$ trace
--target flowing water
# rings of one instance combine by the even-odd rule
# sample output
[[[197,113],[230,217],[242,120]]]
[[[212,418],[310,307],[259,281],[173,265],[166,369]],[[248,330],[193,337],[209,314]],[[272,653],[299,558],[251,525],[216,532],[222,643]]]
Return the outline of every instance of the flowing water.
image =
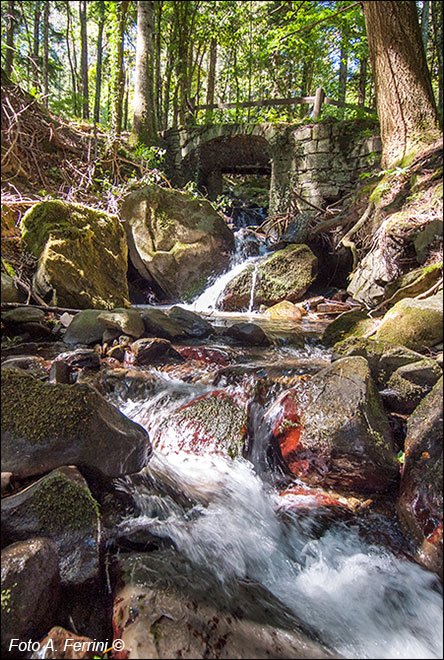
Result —
[[[139,515],[124,520],[120,527],[121,533],[145,532],[170,541],[196,568],[203,567],[214,575],[215,586],[247,579],[264,587],[333,650],[345,658],[442,658],[442,590],[437,578],[380,540],[376,528],[383,523],[376,514],[368,521],[365,535],[360,523],[331,522],[328,527],[317,527],[312,521],[293,512],[284,514],[282,500],[270,475],[263,449],[268,437],[261,420],[266,409],[279,392],[302,374],[315,372],[330,362],[330,353],[310,340],[302,350],[283,341],[267,349],[247,349],[239,363],[244,373],[281,375],[269,401],[251,408],[254,457],[231,460],[217,455],[195,455],[178,450],[180,439],[171,431],[161,448],[155,448],[153,457],[146,470],[146,484],[125,479],[118,486],[131,494],[138,506]],[[213,380],[203,377],[187,382],[159,370],[157,388],[143,399],[120,401],[120,408],[126,415],[146,427],[152,437],[178,407],[216,388]],[[250,258],[237,264],[196,301],[193,309],[214,309],[218,295],[232,275],[261,257]],[[234,390],[240,385],[226,384]]]

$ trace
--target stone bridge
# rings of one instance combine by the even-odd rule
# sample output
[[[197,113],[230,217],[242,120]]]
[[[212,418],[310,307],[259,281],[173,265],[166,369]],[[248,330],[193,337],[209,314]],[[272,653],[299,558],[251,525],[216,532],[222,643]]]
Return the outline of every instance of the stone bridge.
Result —
[[[225,124],[169,129],[163,133],[163,145],[166,149],[166,168],[169,179],[174,187],[182,187],[189,181],[194,180],[202,190],[208,193],[209,199],[215,199],[222,191],[224,173],[262,173],[271,175],[269,214],[287,212],[289,205],[290,195],[293,190],[307,201],[323,208],[333,203],[354,189],[359,181],[359,175],[379,165],[381,150],[378,122],[370,119],[339,121],[331,119],[309,124],[281,123],[242,124]],[[299,210],[304,210],[304,204],[298,201]]]

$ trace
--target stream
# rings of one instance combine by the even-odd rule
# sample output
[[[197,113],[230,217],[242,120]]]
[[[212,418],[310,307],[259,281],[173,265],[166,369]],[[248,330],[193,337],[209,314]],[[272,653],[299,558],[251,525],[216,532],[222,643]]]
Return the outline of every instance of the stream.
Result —
[[[306,336],[305,347],[297,348],[291,341],[294,324],[273,323],[254,311],[254,291],[251,297],[249,310],[243,314],[230,314],[217,311],[217,299],[227,282],[249,264],[256,264],[264,252],[261,247],[257,256],[242,256],[239,249],[229,272],[220,277],[188,308],[209,318],[214,325],[226,325],[240,320],[257,322],[275,339],[272,347],[243,349],[236,367],[240,373],[257,377],[273,376],[275,386],[268,393],[265,403],[251,405],[251,443],[253,449],[248,458],[229,459],[215,454],[197,455],[179,450],[180,440],[172,431],[159,447],[154,446],[153,458],[145,471],[147,478],[146,486],[128,477],[119,481],[118,487],[131,494],[138,506],[139,515],[125,519],[120,525],[120,531],[126,534],[146,532],[159,538],[171,540],[177,550],[199,570],[203,567],[214,576],[215,588],[223,588],[234,581],[250,580],[263,587],[334,652],[348,658],[442,658],[442,588],[436,576],[404,557],[396,530],[385,530],[394,543],[384,542],[380,531],[388,522],[374,512],[363,522],[330,521],[327,526],[320,526],[310,517],[283,514],[281,498],[264,450],[267,439],[260,419],[280,392],[302,375],[314,373],[330,363],[332,354],[319,343],[318,337],[322,329],[308,319],[297,328]],[[146,428],[152,437],[175,410],[196,398],[224,386],[242,396],[243,380],[223,376],[216,385],[203,366],[188,383],[171,373],[152,369],[158,380],[158,386],[143,399],[117,401],[123,413]],[[166,493],[165,485],[187,497],[188,505]],[[222,347],[216,340],[204,342],[209,348]]]

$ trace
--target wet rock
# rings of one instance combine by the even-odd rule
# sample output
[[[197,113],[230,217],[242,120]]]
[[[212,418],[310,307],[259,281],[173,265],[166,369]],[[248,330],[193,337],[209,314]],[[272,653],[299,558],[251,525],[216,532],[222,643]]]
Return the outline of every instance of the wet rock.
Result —
[[[67,584],[79,584],[97,576],[99,569],[99,551],[98,544],[99,512],[97,503],[92,496],[86,482],[75,467],[60,467],[18,493],[2,499],[1,506],[3,533],[8,543],[25,540],[34,537],[44,536],[53,540],[58,550],[61,581]]]
[[[347,514],[354,514],[367,508],[372,500],[341,495],[334,492],[315,487],[310,487],[303,483],[297,483],[288,485],[279,495],[281,499],[280,508],[286,511],[293,511],[300,515],[309,515],[311,518],[315,513],[317,518],[322,517],[334,518],[343,517]]]
[[[232,458],[242,455],[246,440],[247,420],[247,414],[245,406],[235,400],[224,391],[220,390],[197,398],[173,412],[160,427],[153,438],[153,446],[164,453],[184,451],[199,455],[210,453],[220,454]]]
[[[27,640],[40,638],[51,626],[55,618],[59,596],[59,585],[60,581],[57,548],[54,542],[46,538],[34,538],[15,543],[5,548],[1,554],[2,604],[1,630],[2,634],[2,654],[7,657],[23,657],[16,649],[9,653],[9,644],[12,639]]]
[[[223,335],[231,338],[238,342],[248,346],[248,345],[261,346],[268,346],[272,343],[263,330],[257,324],[251,323],[236,323],[224,330]]]
[[[1,369],[22,369],[40,377],[46,377],[48,373],[48,363],[41,357],[30,355],[22,355],[24,356],[10,357],[3,361],[1,365]]]
[[[62,340],[67,344],[92,344],[97,342],[101,342],[104,331],[104,326],[99,320],[101,310],[86,309],[76,314],[67,329]]]
[[[99,376],[100,382],[106,393],[111,395],[120,400],[135,399],[143,399],[154,391],[159,385],[159,377],[145,371],[135,369],[118,367],[113,369],[107,369],[100,372]]]
[[[371,376],[366,360],[360,356],[340,359],[319,372],[308,381],[284,393],[267,413],[273,437],[277,440],[283,460],[293,474],[309,485],[334,487],[340,490],[367,493],[389,490],[397,485],[398,465],[387,418],[384,413],[379,395]]]
[[[140,313],[145,326],[145,331],[147,335],[171,340],[177,338],[186,337],[186,334],[179,324],[172,318],[160,310],[156,309],[143,309]]]
[[[11,479],[14,475],[10,472],[1,472],[1,492],[2,496],[8,490]]]
[[[71,373],[72,371],[71,367],[68,364],[61,360],[55,360],[52,364],[50,369],[49,378],[49,382],[51,383],[68,384],[72,383]]]
[[[177,347],[177,350],[186,360],[200,363],[204,365],[227,366],[233,362],[235,358],[228,350],[224,350],[217,348],[209,348],[205,346],[196,346],[190,347]]]
[[[345,312],[338,317],[328,325],[323,334],[322,339],[323,344],[327,346],[332,346],[337,343],[350,337],[356,337],[361,338],[372,331],[376,325],[374,320],[368,316],[367,312],[363,310],[354,310]]]
[[[123,202],[121,213],[127,231],[129,250],[132,262],[144,279],[155,282],[170,299],[177,300],[187,300],[199,294],[205,287],[209,277],[224,271],[229,261],[229,255],[234,249],[234,236],[220,214],[216,212],[209,202],[190,198],[187,194],[177,190],[168,189],[152,184],[129,194]]]
[[[264,313],[265,316],[273,320],[289,320],[297,322],[301,320],[302,316],[306,314],[305,310],[287,300],[286,300],[269,307]]]
[[[34,322],[39,323],[45,320],[45,313],[41,309],[28,306],[23,307],[19,307],[2,313],[2,321],[9,323],[27,323]]]
[[[188,657],[193,658],[321,658],[336,657],[303,630],[296,619],[266,590],[253,584],[240,585],[233,581],[221,589],[206,570],[190,564],[174,551],[167,550],[140,554],[132,553],[120,559],[117,566],[123,586],[116,592],[113,618],[114,638],[123,639],[129,658],[145,657],[150,658]]]
[[[1,272],[1,303],[8,303],[23,302],[27,299],[26,293],[15,285],[14,281],[7,273]]]
[[[431,390],[442,375],[442,370],[432,358],[426,358],[416,362],[404,365],[395,370],[389,379],[387,385],[388,390],[393,393],[387,401],[389,408],[395,412],[406,414],[411,414],[421,401]]]
[[[132,337],[138,338],[142,336],[145,330],[145,326],[140,314],[135,309],[117,309],[110,311],[102,312],[98,317],[99,322],[103,324],[107,328],[118,332],[118,336],[123,333]]]
[[[139,471],[146,463],[151,452],[148,435],[144,429],[127,418],[115,407],[109,403],[93,388],[84,384],[69,385],[42,383],[26,373],[11,369],[4,371],[2,379],[2,470],[12,472],[19,477],[36,475],[60,466],[74,464],[100,473],[106,477],[114,477],[124,474]]]
[[[400,519],[412,535],[417,545],[416,560],[442,576],[442,552],[443,544],[442,537],[443,519],[442,514],[443,446],[442,439],[443,417],[443,379],[441,378],[431,391],[410,416],[407,425],[407,433],[405,443],[405,462],[402,470],[401,483],[401,491],[397,506]]]
[[[317,274],[317,258],[306,245],[293,244],[277,251],[256,266],[256,272],[254,292],[254,304],[257,308],[262,304],[269,306],[286,299],[292,302],[301,299],[304,294],[315,279]],[[222,309],[229,311],[235,311],[247,309],[249,305],[253,281],[255,266],[251,265],[230,282],[223,292],[221,300]]]
[[[141,366],[146,365],[152,365],[163,364],[167,362],[183,362],[184,358],[176,351],[168,340],[159,338],[152,339],[141,339],[132,343],[131,348],[135,356],[134,364]]]
[[[208,321],[191,311],[178,306],[171,307],[169,314],[170,318],[177,322],[186,334],[192,337],[206,337],[214,333],[213,326]]]
[[[379,339],[392,344],[401,345],[414,350],[419,350],[433,346],[443,340],[443,298],[442,293],[421,300],[406,298],[395,304],[385,315],[375,335],[375,339]]]
[[[85,368],[89,368],[96,369],[100,368],[100,357],[97,351],[93,349],[80,348],[73,351],[61,353],[56,359],[55,362],[63,362],[72,369]]]
[[[39,260],[37,271],[34,277],[34,288],[50,304],[82,309],[120,307],[128,303],[129,298],[127,280],[127,244],[124,230],[118,217],[101,211],[77,204],[72,204],[60,201],[46,201],[35,204],[22,219],[22,240],[26,248]]]
[[[29,657],[32,659],[45,660],[81,660],[92,659],[99,656],[94,650],[94,641],[88,637],[79,636],[70,631],[65,629],[60,626],[54,626],[40,643],[40,649]],[[81,646],[74,646],[79,644]]]

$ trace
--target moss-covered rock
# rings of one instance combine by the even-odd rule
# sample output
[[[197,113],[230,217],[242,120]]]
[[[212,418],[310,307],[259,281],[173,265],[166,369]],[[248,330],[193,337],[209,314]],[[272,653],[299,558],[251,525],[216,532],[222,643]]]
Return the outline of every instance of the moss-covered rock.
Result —
[[[35,205],[26,213],[22,221],[23,246],[38,259],[38,267],[34,279],[34,285],[38,293],[49,303],[62,306],[78,308],[113,308],[128,305],[128,288],[126,276],[127,266],[127,244],[124,230],[117,217],[85,206],[58,201],[45,201]]]
[[[246,440],[247,420],[246,408],[223,391],[216,391],[198,398],[178,409],[160,428],[153,439],[153,446],[165,453],[183,451],[198,454],[214,453],[234,458],[242,455]]]
[[[441,293],[422,300],[406,298],[395,304],[385,315],[380,326],[374,336],[375,339],[385,341],[392,344],[405,346],[414,350],[421,350],[442,342],[443,338],[443,298]]]
[[[443,417],[443,378],[441,378],[433,389],[409,417],[405,445],[405,462],[403,468],[401,482],[401,492],[397,508],[401,520],[411,533],[417,545],[416,560],[428,568],[442,574],[443,526],[443,496],[442,492],[443,472],[443,444],[442,439]]]
[[[100,310],[86,309],[76,314],[69,325],[63,337],[63,341],[67,344],[71,345],[82,344],[91,344],[101,342],[105,329],[105,325],[99,321]]]
[[[145,335],[163,338],[169,340],[181,338],[186,338],[187,334],[173,316],[169,316],[161,310],[152,308],[153,309],[142,309],[140,312],[145,328]]]
[[[26,296],[25,292],[20,289],[15,285],[14,281],[11,276],[6,273],[1,272],[1,302],[4,303],[19,302],[23,302],[26,300]]]
[[[332,346],[350,337],[363,338],[363,336],[371,332],[375,325],[375,321],[363,310],[351,310],[343,313],[328,325],[322,336],[322,342],[327,346]]]
[[[208,278],[223,271],[228,265],[230,252],[234,251],[234,236],[221,215],[215,211],[208,201],[190,198],[189,194],[176,190],[168,189],[152,184],[129,194],[123,202],[121,213],[126,222],[126,227],[131,260],[142,277],[157,284],[167,296],[175,300],[187,300],[199,294],[206,286]]]
[[[147,463],[151,450],[148,435],[142,427],[128,419],[115,407],[109,403],[93,388],[85,384],[68,385],[43,383],[25,372],[15,369],[5,369],[2,373],[2,386],[1,391],[2,413],[1,425],[2,431],[2,471],[9,471],[19,477],[37,475],[59,466],[72,464],[84,467],[108,477],[113,477],[138,471]]]
[[[138,338],[142,336],[145,330],[143,319],[137,310],[133,309],[113,309],[115,310],[100,313],[97,320],[106,327],[117,330],[119,334],[123,334]]]
[[[431,390],[436,383],[442,376],[442,370],[435,360],[428,358],[424,358],[419,361],[401,366],[392,373],[387,383],[388,393],[384,400],[390,409],[398,413],[411,414],[414,410]]]
[[[300,299],[317,277],[317,259],[308,246],[301,244],[292,244],[281,250],[277,251],[258,265],[250,265],[228,284],[222,294],[220,304],[224,310],[233,311],[246,310],[249,305],[253,283],[255,279],[254,294],[254,306],[258,307],[262,304],[269,306],[285,300],[292,302]]]
[[[2,499],[1,506],[3,533],[9,543],[27,539],[34,536],[42,536],[52,539],[58,547],[60,572],[62,583],[79,584],[97,576],[99,569],[99,506],[92,496],[86,482],[75,467],[62,467],[51,472],[20,492]]]
[[[428,266],[416,269],[405,274],[389,284],[385,288],[385,299],[390,300],[390,304],[394,304],[402,299],[416,296],[429,290],[443,275],[443,264],[442,262]]]

